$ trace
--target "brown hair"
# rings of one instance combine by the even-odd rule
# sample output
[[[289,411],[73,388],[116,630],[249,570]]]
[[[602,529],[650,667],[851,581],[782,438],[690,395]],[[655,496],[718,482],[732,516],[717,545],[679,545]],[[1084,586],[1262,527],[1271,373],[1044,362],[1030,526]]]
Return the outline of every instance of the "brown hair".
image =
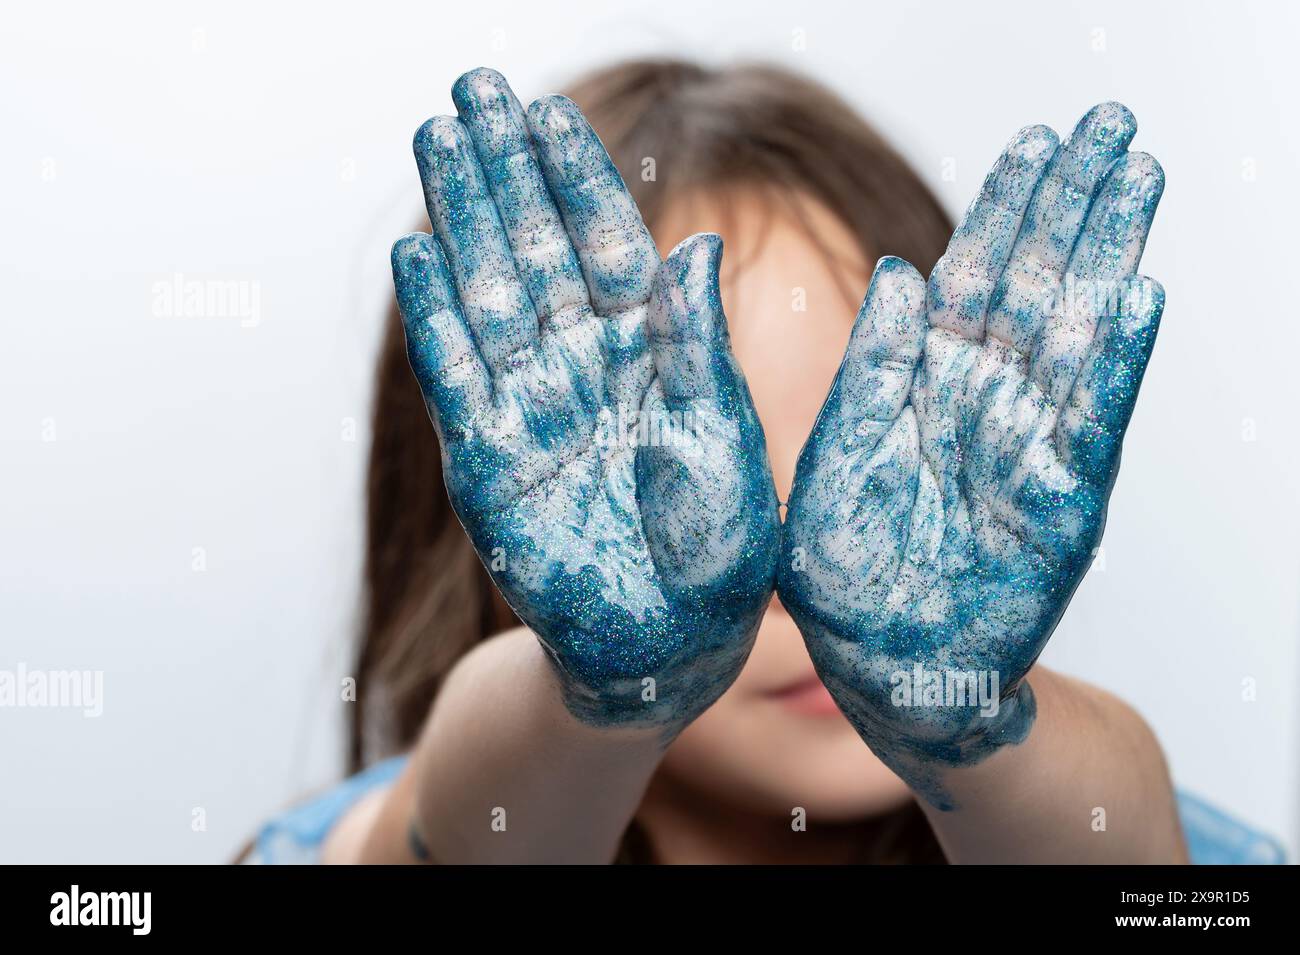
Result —
[[[953,225],[931,192],[880,136],[837,96],[814,82],[778,68],[752,65],[713,70],[672,59],[626,62],[591,73],[567,90],[601,137],[652,230],[670,201],[692,192],[734,187],[755,188],[782,201],[806,195],[837,214],[857,239],[865,261],[885,253],[901,256],[926,274],[942,253]],[[354,772],[371,759],[412,746],[442,681],[460,657],[481,640],[518,622],[499,596],[453,512],[444,489],[438,446],[418,386],[408,367],[400,319],[394,306],[389,313],[378,362],[367,492],[366,607],[355,667],[359,704],[351,708],[348,759]],[[875,860],[930,861],[942,858],[919,809],[911,808],[872,823]],[[622,858],[646,857],[643,834],[632,831],[626,841]],[[648,182],[640,175],[645,158],[654,157],[656,175]]]

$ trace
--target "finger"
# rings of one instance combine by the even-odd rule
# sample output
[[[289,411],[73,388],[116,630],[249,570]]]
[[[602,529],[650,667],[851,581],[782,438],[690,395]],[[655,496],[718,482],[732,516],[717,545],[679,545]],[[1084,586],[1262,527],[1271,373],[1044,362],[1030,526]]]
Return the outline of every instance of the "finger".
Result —
[[[919,273],[906,261],[892,256],[879,260],[863,305],[857,316],[846,352],[814,429],[814,438],[823,434],[844,442],[844,451],[870,450],[890,427],[906,405],[917,361],[923,349],[927,327],[925,316],[926,285]]]
[[[444,250],[463,311],[483,358],[494,375],[504,371],[519,352],[537,341],[538,325],[532,304],[516,271],[506,233],[468,135],[461,123],[453,117],[434,117],[418,130],[413,144],[433,228]]]
[[[647,543],[657,571],[675,587],[725,587],[730,593],[760,602],[770,596],[779,538],[769,530],[779,525],[779,510],[764,438],[743,376],[733,357],[719,290],[722,237],[705,233],[684,239],[667,257],[654,278],[647,323],[657,379],[642,393],[649,438],[638,450],[636,459],[638,498],[642,507]]]
[[[1067,397],[1096,329],[1099,316],[1114,312],[1118,299],[1125,294],[1128,281],[1135,273],[1164,187],[1164,172],[1154,158],[1144,153],[1130,153],[1114,163],[1088,215],[1084,230],[1072,254],[1064,282],[1056,296],[1036,342],[1030,364],[1031,379],[1058,408]]]
[[[1045,170],[1059,143],[1055,132],[1044,126],[1032,126],[1021,131],[1006,147],[989,174],[930,277],[927,290],[931,326],[946,328],[972,340],[983,340],[986,311],[995,285],[1005,268],[1028,205]]]
[[[1088,112],[1053,156],[1029,206],[1005,270],[994,291],[986,324],[986,335],[1006,342],[1027,358],[1044,317],[1044,302],[1059,284],[1094,195],[1114,161],[1124,154],[1137,129],[1131,113],[1119,103],[1102,103]]]
[[[670,408],[677,408],[697,398],[718,400],[736,396],[741,384],[741,375],[731,353],[729,337],[719,291],[719,271],[723,246],[721,237],[715,234],[699,234],[684,240],[672,251],[656,274],[649,306],[651,344],[657,373],[663,387],[666,402]]]
[[[460,119],[470,136],[511,247],[517,271],[524,284],[543,330],[551,323],[560,328],[591,313],[587,290],[578,260],[542,174],[523,110],[503,76],[495,71],[481,68],[462,75],[451,91]]]
[[[725,587],[733,596],[761,600],[771,593],[779,537],[770,531],[779,525],[779,511],[763,434],[746,395],[745,404],[726,414],[675,408],[664,393],[662,379],[648,387],[643,404],[650,439],[639,446],[636,456],[636,486],[648,548],[658,572],[671,588]]]
[[[397,299],[405,333],[409,362],[427,402],[434,424],[444,444],[458,440],[491,406],[489,378],[457,302],[449,269],[439,243],[429,234],[415,232],[398,240],[393,246],[391,260]]]
[[[1056,445],[1064,463],[1086,483],[1109,488],[1118,462],[1120,448],[1155,341],[1165,299],[1163,288],[1152,279],[1143,278],[1132,284],[1117,314],[1104,318],[1092,342],[1056,426]]]
[[[547,96],[532,103],[527,115],[544,175],[559,208],[584,273],[593,308],[600,314],[607,316],[645,303],[649,298],[653,276],[659,264],[658,253],[636,205],[602,143],[573,102],[562,96]]]

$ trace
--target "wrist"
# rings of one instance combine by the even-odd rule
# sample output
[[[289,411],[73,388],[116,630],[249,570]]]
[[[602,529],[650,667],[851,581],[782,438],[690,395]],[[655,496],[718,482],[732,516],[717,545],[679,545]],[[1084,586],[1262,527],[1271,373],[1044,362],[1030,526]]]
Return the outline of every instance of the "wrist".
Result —
[[[977,765],[1004,748],[1025,742],[1034,726],[1038,710],[1035,694],[1027,680],[1021,680],[1008,691],[998,693],[988,682],[978,691],[970,680],[962,685],[971,692],[963,699],[962,688],[944,684],[946,671],[934,671],[932,681],[913,689],[915,671],[898,671],[894,681],[881,681],[876,692],[864,692],[861,674],[852,672],[846,680],[829,673],[822,675],[829,691],[867,746],[921,798],[940,810],[953,808],[953,799],[944,781],[954,771]],[[953,681],[962,674],[952,673]]]
[[[576,666],[568,655],[554,651],[552,642],[540,636],[535,642],[535,660],[545,660],[545,670],[557,698],[576,724],[602,734],[614,733],[631,742],[655,740],[665,749],[687,726],[718,699],[734,682],[751,650],[761,618],[758,614],[744,624],[718,620],[695,621],[681,626],[690,636],[683,649],[670,656],[647,657],[639,669],[625,663],[592,665],[588,659]],[[643,636],[647,643],[654,643],[654,634],[628,635],[629,643]]]

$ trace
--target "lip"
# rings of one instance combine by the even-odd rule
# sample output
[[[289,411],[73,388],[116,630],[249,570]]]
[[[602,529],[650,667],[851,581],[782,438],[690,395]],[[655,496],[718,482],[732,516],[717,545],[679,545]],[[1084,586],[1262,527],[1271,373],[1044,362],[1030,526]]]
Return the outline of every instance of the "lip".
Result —
[[[821,681],[815,674],[790,684],[783,688],[766,694],[767,698],[779,704],[791,712],[807,716],[825,717],[841,714],[839,709]]]

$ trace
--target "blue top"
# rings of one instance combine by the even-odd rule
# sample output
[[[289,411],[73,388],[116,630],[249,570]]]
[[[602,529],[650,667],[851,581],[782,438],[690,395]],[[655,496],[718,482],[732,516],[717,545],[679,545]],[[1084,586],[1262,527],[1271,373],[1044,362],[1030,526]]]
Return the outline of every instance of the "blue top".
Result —
[[[258,835],[248,862],[266,864],[312,864],[318,862],[321,846],[335,823],[363,796],[392,782],[405,766],[407,756],[402,755],[379,762],[336,786],[277,815],[264,825]],[[1177,792],[1177,805],[1191,860],[1195,864],[1285,864],[1285,852],[1277,840],[1245,825],[1188,793]]]

